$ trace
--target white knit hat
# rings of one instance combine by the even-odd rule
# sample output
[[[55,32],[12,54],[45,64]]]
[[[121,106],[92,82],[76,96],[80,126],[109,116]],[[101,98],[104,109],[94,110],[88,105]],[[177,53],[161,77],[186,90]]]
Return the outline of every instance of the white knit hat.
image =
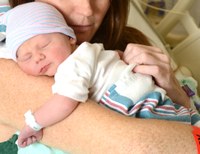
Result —
[[[4,15],[0,16],[0,24],[2,24],[6,26],[6,42],[7,52],[9,52],[10,58],[16,61],[16,53],[19,47],[27,40],[35,36],[40,34],[44,34],[56,32],[59,32],[76,39],[76,37],[73,30],[67,25],[65,20],[61,13],[56,9],[52,6],[48,4],[40,2],[32,2],[24,4],[23,4],[16,7],[5,13]],[[8,53],[5,54],[8,55]],[[5,57],[0,57],[3,58]]]

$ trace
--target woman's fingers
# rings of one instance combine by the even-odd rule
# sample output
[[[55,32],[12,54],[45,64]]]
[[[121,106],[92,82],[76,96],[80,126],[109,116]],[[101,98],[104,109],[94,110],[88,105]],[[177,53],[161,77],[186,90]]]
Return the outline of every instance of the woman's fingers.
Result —
[[[167,64],[163,63],[163,64],[158,66],[156,65],[137,65],[134,69],[133,71],[136,72],[149,75],[153,76],[157,85],[165,89],[168,89],[169,84],[172,72],[171,68]]]
[[[170,65],[170,58],[164,54],[162,53],[154,53],[145,52],[141,53],[136,56],[131,55],[128,57],[126,57],[126,63],[134,63],[146,65],[161,65],[163,63]]]
[[[156,47],[134,44],[129,44],[125,50],[123,56],[123,60],[127,63],[129,64],[134,63],[138,64],[134,69],[133,71],[136,72],[153,76],[156,83],[159,86],[166,90],[168,95],[173,101],[177,103],[185,106],[188,107],[189,98],[187,96],[180,86],[174,74],[170,64],[170,58],[162,52],[162,50]],[[183,97],[178,97],[178,96],[182,96]]]
[[[162,52],[159,48],[150,46],[147,46],[135,44],[129,44],[126,49],[124,54],[124,58],[125,62],[129,64],[134,63],[138,64],[137,67],[135,67],[134,71],[137,72],[150,75],[154,77],[158,85],[164,88],[166,88],[168,82],[169,82],[171,74],[173,74],[173,72],[170,65],[170,58]]]
[[[153,65],[161,63],[170,63],[170,58],[162,52],[163,51],[156,47],[154,47],[141,45],[133,44],[129,44],[124,52],[123,59],[126,63],[135,63],[140,64]]]
[[[137,44],[129,43],[131,44],[128,44],[124,52],[124,55],[127,56],[130,54],[133,54],[134,56],[141,53],[142,52],[150,52],[154,51],[152,52],[162,53],[162,50],[160,48],[152,46],[149,46]]]

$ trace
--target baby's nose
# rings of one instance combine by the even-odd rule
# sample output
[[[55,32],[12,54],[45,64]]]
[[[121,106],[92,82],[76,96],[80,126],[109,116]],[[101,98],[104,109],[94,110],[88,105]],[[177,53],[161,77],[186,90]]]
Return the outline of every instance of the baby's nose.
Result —
[[[45,55],[41,53],[39,53],[35,55],[34,58],[35,62],[38,63],[43,60],[45,59]]]

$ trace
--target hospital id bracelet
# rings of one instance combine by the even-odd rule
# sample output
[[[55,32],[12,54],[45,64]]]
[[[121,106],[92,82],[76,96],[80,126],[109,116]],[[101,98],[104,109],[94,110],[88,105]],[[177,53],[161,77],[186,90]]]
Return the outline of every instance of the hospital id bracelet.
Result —
[[[29,110],[24,114],[25,118],[25,123],[34,130],[37,131],[41,130],[43,127],[39,125],[36,121],[34,116],[31,111],[32,110]]]
[[[195,92],[193,91],[192,90],[187,84],[184,84],[182,87],[182,88],[186,93],[188,97],[191,97],[195,95]]]

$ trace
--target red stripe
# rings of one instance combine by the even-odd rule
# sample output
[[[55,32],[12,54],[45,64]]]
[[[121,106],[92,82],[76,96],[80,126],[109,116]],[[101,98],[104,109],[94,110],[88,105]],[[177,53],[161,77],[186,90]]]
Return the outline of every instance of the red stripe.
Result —
[[[128,114],[127,109],[123,108],[123,107],[116,104],[115,101],[111,101],[105,98],[105,100],[101,100],[99,101],[103,104],[105,104],[113,108],[114,109],[119,110],[117,111],[122,111],[123,113]]]
[[[107,91],[104,96],[108,96],[103,98],[105,98],[105,100],[104,100],[99,101],[103,104],[105,104],[114,109],[123,113],[127,115],[134,114],[138,109],[145,110],[147,110],[154,114],[162,116],[171,115],[174,113],[178,113],[178,115],[187,115],[193,113],[191,114],[195,114],[195,111],[194,111],[190,113],[189,110],[185,109],[184,107],[180,107],[178,110],[173,107],[174,106],[170,106],[164,105],[166,106],[159,106],[155,108],[158,110],[163,111],[167,111],[168,113],[164,113],[154,112],[153,107],[154,105],[155,107],[158,103],[158,100],[154,99],[146,99],[137,103],[128,113],[128,110],[126,106],[123,107],[123,104],[119,105],[119,102],[113,101],[113,100],[109,98],[110,93]],[[143,105],[145,106],[141,109],[141,105]],[[170,111],[172,113],[169,113]]]

